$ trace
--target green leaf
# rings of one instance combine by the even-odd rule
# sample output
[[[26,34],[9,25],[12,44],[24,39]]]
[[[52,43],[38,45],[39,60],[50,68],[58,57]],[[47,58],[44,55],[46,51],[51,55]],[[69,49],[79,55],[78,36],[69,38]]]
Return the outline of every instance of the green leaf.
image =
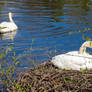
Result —
[[[1,63],[0,65],[0,70],[1,68]]]
[[[84,41],[85,39],[85,35],[83,33],[82,38]]]
[[[4,68],[1,73],[3,74],[5,72]]]
[[[0,54],[0,58],[2,58],[2,54]]]
[[[16,53],[14,51],[13,55],[15,56]]]
[[[17,65],[19,64],[19,61],[18,61],[14,64]]]

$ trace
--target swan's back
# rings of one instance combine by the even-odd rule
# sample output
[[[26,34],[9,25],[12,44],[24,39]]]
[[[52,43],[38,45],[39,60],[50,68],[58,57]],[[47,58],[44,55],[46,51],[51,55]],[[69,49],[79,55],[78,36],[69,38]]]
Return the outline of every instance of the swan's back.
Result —
[[[18,29],[18,28],[14,23],[8,22],[4,22],[0,24],[0,29],[1,27],[0,32],[0,33],[4,33],[14,31]]]
[[[14,28],[15,29],[19,28],[14,24],[16,23],[8,22],[2,22],[1,24],[0,22],[0,27],[5,27],[13,29]]]
[[[92,68],[92,56],[90,55],[89,54],[87,58],[85,54],[85,56],[78,53],[78,51],[72,51],[74,52],[70,52],[65,54],[58,55],[52,58],[51,62],[55,65],[63,69],[65,68],[66,69],[70,70],[71,69],[75,70],[86,69],[87,66],[88,69]],[[90,56],[91,56],[91,57],[90,58]]]

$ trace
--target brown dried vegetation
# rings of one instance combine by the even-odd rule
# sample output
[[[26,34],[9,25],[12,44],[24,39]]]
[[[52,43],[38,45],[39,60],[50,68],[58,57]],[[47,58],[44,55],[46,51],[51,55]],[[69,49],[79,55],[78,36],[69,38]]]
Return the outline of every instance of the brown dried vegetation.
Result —
[[[28,71],[21,73],[16,83],[9,89],[10,91],[11,92],[92,92],[92,73],[91,69],[89,72],[88,70],[82,71],[66,70],[62,70],[53,65],[49,60],[48,62],[40,65],[34,68],[31,68],[30,71]]]

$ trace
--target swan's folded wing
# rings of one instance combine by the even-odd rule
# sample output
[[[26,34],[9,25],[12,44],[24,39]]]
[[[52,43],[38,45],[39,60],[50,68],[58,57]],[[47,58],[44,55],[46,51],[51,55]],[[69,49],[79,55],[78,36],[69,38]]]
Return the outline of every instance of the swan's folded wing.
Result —
[[[0,22],[0,27],[7,27],[8,24],[9,26],[9,22],[2,22],[1,24]]]
[[[1,30],[0,28],[0,33],[4,33],[14,31],[18,29],[18,28],[14,23],[10,22],[3,22],[0,24]]]
[[[89,66],[87,65],[90,63],[88,63],[90,59],[82,57],[83,56],[79,57],[81,56],[73,56],[75,55],[71,56],[73,55],[62,54],[60,55],[58,55],[52,58],[51,62],[55,65],[63,69],[65,68],[68,69],[79,70],[81,69],[79,68],[84,69]]]

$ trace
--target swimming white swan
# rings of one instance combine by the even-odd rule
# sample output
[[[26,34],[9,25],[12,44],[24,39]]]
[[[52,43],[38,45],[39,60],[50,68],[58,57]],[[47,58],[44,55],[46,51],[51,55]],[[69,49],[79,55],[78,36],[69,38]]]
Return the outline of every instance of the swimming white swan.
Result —
[[[87,68],[88,69],[92,69],[92,55],[90,55],[90,54],[86,52],[86,49],[87,47],[92,48],[92,41],[87,41],[83,43],[79,50],[80,51],[72,51],[65,54],[58,55],[52,58],[51,62],[58,67],[64,69],[70,70],[70,69],[74,70],[78,70],[83,69],[83,70]]]
[[[12,14],[13,13],[9,12],[9,18],[10,22],[4,22],[0,23],[0,33],[4,33],[14,31],[18,29],[18,28],[14,22],[12,18]]]

